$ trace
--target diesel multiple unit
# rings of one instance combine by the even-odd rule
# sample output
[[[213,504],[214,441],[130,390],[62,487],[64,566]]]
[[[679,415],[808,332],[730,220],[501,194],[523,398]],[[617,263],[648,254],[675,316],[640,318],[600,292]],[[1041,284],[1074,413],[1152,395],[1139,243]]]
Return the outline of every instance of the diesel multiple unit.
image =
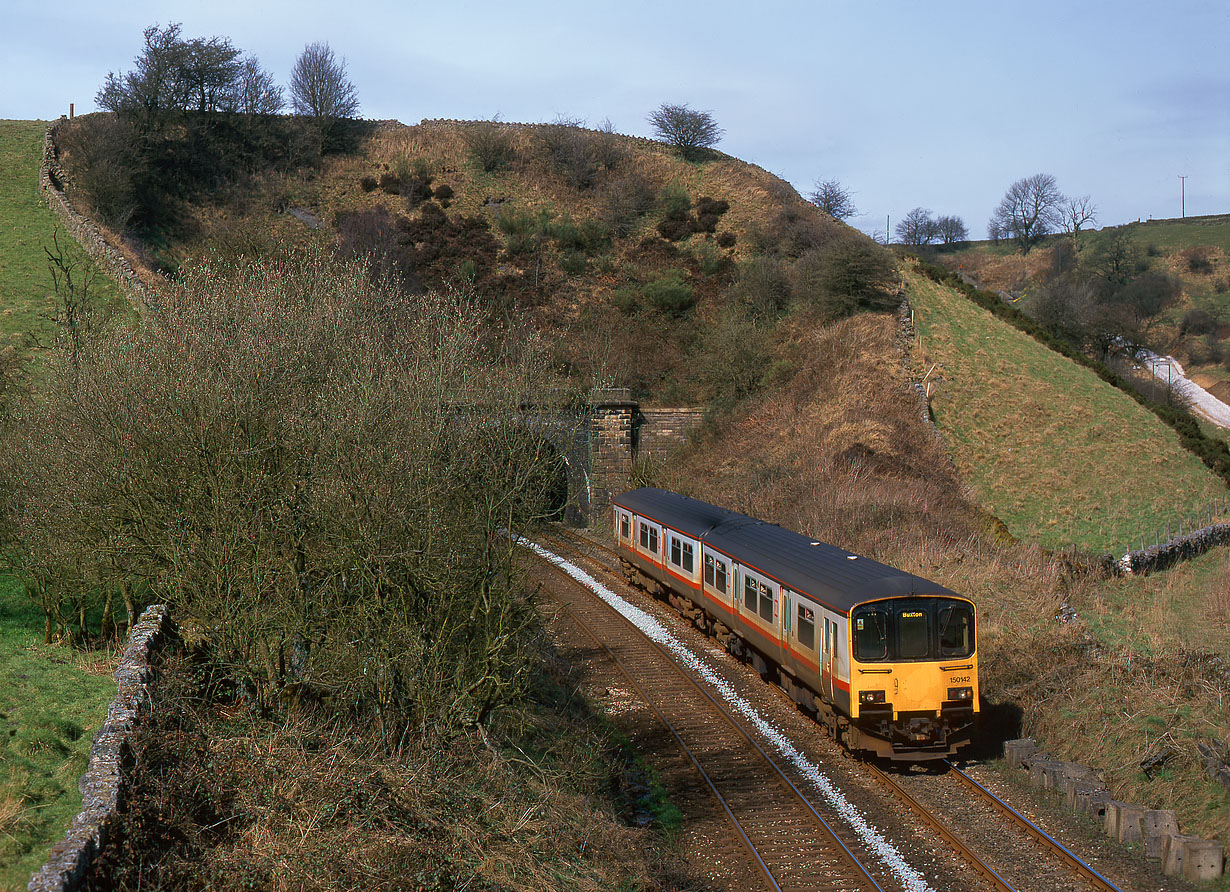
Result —
[[[896,759],[919,760],[948,756],[969,741],[979,704],[974,606],[971,601],[936,583],[760,520],[660,489],[644,488],[623,493],[614,500],[614,539],[629,579],[664,597],[702,629],[781,687],[850,749]]]

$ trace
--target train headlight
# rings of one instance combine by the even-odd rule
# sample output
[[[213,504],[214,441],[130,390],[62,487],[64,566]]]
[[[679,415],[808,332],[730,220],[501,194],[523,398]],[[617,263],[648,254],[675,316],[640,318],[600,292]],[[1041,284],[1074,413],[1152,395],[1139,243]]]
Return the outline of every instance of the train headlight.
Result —
[[[875,691],[862,691],[859,696],[860,702],[864,704],[876,704],[885,702],[885,692],[880,689]]]
[[[965,701],[972,700],[973,691],[972,687],[950,687],[948,690],[948,700],[953,701]]]

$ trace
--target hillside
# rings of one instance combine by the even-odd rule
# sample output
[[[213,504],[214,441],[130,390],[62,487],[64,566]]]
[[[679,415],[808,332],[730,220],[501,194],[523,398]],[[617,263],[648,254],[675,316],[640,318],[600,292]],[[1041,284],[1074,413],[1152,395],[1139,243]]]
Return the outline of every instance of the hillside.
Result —
[[[1028,312],[1038,312],[1036,301],[1059,271],[1088,270],[1095,280],[1109,276],[1126,279],[1144,274],[1169,277],[1176,285],[1163,301],[1143,304],[1139,317],[1115,321],[1157,352],[1177,357],[1192,379],[1224,400],[1230,395],[1230,259],[1230,215],[1143,221],[1081,233],[1074,257],[1061,256],[1069,239],[1055,235],[1025,256],[1010,243],[978,242],[936,259],[975,278],[984,289],[1010,291]],[[1043,306],[1043,317],[1053,310]]]
[[[145,263],[168,272],[205,255],[256,257],[293,246],[320,245],[346,256],[375,256],[378,268],[415,288],[472,287],[493,317],[528,321],[551,340],[561,383],[570,386],[617,384],[668,402],[693,403],[724,399],[758,381],[776,358],[775,323],[793,306],[823,303],[826,262],[852,251],[881,265],[868,275],[890,278],[891,259],[868,239],[802,200],[789,184],[754,166],[715,152],[701,164],[683,161],[663,144],[559,124],[516,125],[487,122],[425,122],[417,126],[383,123],[360,141],[356,150],[293,169],[258,169],[233,188],[183,200],[170,220],[141,235]],[[99,116],[80,117],[64,136],[61,158],[70,171],[79,168]],[[755,337],[763,344],[754,368],[730,369],[722,345],[739,336]],[[80,205],[90,207],[89,177],[78,174],[73,194]],[[730,287],[752,259],[758,261],[737,295]]]
[[[906,278],[921,345],[912,358],[917,376],[928,380],[932,412],[962,476],[988,511],[1004,522],[1015,537],[1057,549],[1075,545],[1084,550],[1123,553],[1168,522],[1191,516],[1225,493],[1225,484],[1179,444],[1178,436],[1149,411],[1122,392],[941,284],[908,268]]]
[[[375,270],[413,288],[474,290],[486,315],[534,329],[549,345],[554,382],[580,390],[597,383],[628,386],[648,400],[709,405],[712,419],[686,453],[668,464],[637,468],[640,480],[675,488],[845,545],[969,593],[979,605],[984,690],[993,734],[1040,733],[1056,754],[1085,758],[1106,769],[1117,796],[1154,799],[1158,794],[1134,767],[1169,733],[1182,753],[1165,777],[1165,795],[1191,832],[1230,832],[1230,815],[1193,755],[1193,738],[1230,731],[1216,707],[1230,684],[1205,655],[1226,644],[1220,628],[1207,636],[1157,630],[1172,609],[1197,608],[1197,587],[1226,585],[1216,569],[1203,565],[1172,588],[1167,577],[1114,581],[1078,572],[1036,545],[1110,548],[1152,528],[1160,514],[1205,500],[1220,487],[1149,415],[1079,370],[907,269],[903,275],[922,339],[909,368],[895,315],[902,273],[882,276],[882,254],[866,239],[817,212],[784,183],[758,168],[716,153],[701,163],[686,163],[658,144],[556,125],[433,122],[379,127],[349,152],[291,170],[257,170],[237,188],[184,202],[172,223],[144,234],[142,251],[150,264],[170,272],[208,256],[250,259],[309,244],[373,259]],[[927,424],[910,380],[935,365],[940,373],[933,404],[940,434]],[[1147,713],[1124,711],[1124,698],[1147,688]],[[1023,541],[1005,545],[992,513]],[[1056,622],[1063,608],[1076,608],[1076,622]],[[1176,646],[1190,652],[1180,666],[1170,659]],[[861,277],[841,278],[851,267],[870,271]]]

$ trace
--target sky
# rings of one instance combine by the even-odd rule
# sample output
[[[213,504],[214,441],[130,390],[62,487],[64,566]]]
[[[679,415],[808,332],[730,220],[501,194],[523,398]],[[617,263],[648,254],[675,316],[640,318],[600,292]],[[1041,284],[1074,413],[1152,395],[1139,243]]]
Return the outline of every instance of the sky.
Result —
[[[847,222],[880,237],[915,207],[962,217],[974,238],[984,237],[993,210],[1013,180],[1049,172],[1068,196],[1092,196],[1100,224],[1230,212],[1230,4],[1223,0],[1032,0],[1028,2],[989,0],[813,0],[809,2],[656,0],[396,3],[371,0],[127,0],[122,4],[75,0],[0,0],[0,118],[43,119],[95,110],[94,97],[108,73],[131,70],[146,26],[181,22],[184,38],[226,36],[238,49],[255,55],[283,86],[303,46],[323,40],[345,60],[365,117],[413,123],[435,117],[536,122],[565,118],[612,123],[618,132],[652,137],[646,115],[665,102],[709,112],[726,133],[717,148],[780,175],[806,196],[819,180],[838,179],[860,211]]]

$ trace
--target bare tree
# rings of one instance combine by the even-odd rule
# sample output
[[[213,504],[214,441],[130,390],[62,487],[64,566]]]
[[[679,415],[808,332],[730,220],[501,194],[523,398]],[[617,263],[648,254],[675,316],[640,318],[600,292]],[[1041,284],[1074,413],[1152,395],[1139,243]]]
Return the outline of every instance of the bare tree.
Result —
[[[857,214],[857,209],[853,204],[850,192],[843,187],[836,178],[824,181],[817,181],[814,189],[808,197],[811,202],[837,220],[844,220]]]
[[[931,243],[936,236],[936,222],[932,219],[930,210],[920,207],[915,207],[894,228],[894,233],[898,241],[906,246],[917,247]]]
[[[531,335],[488,329],[473,295],[463,290],[411,296],[374,281],[362,264],[335,265],[322,254],[185,270],[138,326],[107,326],[73,365],[66,357],[49,370],[45,392],[0,419],[0,563],[17,572],[46,612],[48,635],[71,633],[84,606],[102,606],[103,591],[120,591],[126,602],[163,597],[210,629],[212,652],[266,706],[324,695],[339,709],[373,723],[391,747],[413,732],[452,732],[481,723],[524,691],[534,656],[530,639],[536,617],[509,531],[520,532],[557,509],[562,460],[527,418],[526,399],[546,381],[545,353]]]
[[[163,29],[151,25],[143,31],[144,45],[141,53],[134,61],[134,70],[121,74],[110,72],[94,100],[101,109],[115,113],[133,125],[142,134],[156,133],[162,130],[170,120],[184,109],[188,100],[188,93],[182,73],[186,65],[186,43],[180,37],[180,24],[169,24]]]
[[[359,110],[358,92],[347,76],[345,59],[338,60],[326,42],[316,42],[307,46],[297,59],[291,73],[290,88],[293,109],[298,114],[311,117],[324,131],[337,119],[353,117]]]
[[[1096,223],[1096,207],[1091,200],[1091,195],[1076,197],[1069,197],[1064,201],[1060,210],[1061,216],[1061,224],[1064,231],[1076,241],[1081,229]]]
[[[254,55],[250,55],[243,60],[239,79],[238,110],[247,115],[267,115],[278,114],[286,106],[282,88],[275,83],[272,75],[261,66],[259,61]]]
[[[942,215],[935,220],[935,235],[943,245],[948,246],[954,245],[968,240],[968,230],[961,218],[954,215]]]
[[[691,160],[700,157],[701,151],[717,144],[724,134],[724,130],[717,125],[710,112],[690,109],[687,104],[675,105],[665,103],[647,117],[658,138],[677,149],[684,158]]]
[[[212,112],[234,112],[238,107],[241,70],[240,51],[225,37],[194,38],[183,44],[179,74],[181,80],[186,108],[199,113]]]
[[[1002,234],[1016,240],[1023,253],[1027,253],[1046,235],[1055,230],[1061,220],[1061,210],[1064,199],[1052,175],[1039,173],[1016,181],[1009,188],[992,216],[992,222]]]

